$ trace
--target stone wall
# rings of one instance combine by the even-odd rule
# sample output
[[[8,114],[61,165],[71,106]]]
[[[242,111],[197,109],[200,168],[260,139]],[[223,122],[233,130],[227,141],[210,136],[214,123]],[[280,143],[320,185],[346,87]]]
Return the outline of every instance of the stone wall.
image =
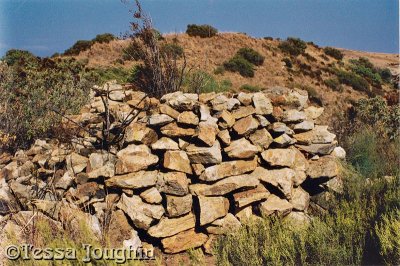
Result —
[[[263,216],[277,215],[296,223],[308,223],[311,210],[323,210],[327,192],[340,190],[339,165],[337,160],[345,157],[345,151],[336,144],[335,135],[329,132],[318,120],[324,108],[308,105],[308,92],[278,87],[263,92],[230,94],[187,94],[180,92],[165,95],[160,101],[148,97],[142,92],[128,90],[117,84],[112,83],[93,91],[91,101],[79,115],[68,118],[80,124],[79,137],[74,138],[69,145],[52,140],[38,140],[28,151],[18,151],[13,157],[3,154],[0,158],[0,214],[3,220],[10,217],[11,212],[26,216],[34,208],[39,210],[52,220],[60,221],[64,225],[73,223],[74,219],[86,219],[97,234],[109,234],[113,246],[132,245],[139,246],[146,242],[160,247],[165,253],[175,253],[202,246],[208,252],[217,235],[232,231],[248,220]],[[110,135],[105,132],[106,113],[109,113]],[[103,136],[107,136],[112,145],[106,148]],[[97,95],[106,92],[108,87],[108,100]]]

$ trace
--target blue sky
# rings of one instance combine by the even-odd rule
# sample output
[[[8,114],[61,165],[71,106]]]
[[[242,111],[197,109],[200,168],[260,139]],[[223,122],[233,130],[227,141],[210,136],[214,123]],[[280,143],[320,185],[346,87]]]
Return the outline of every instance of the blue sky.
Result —
[[[152,17],[156,27],[163,32],[184,32],[188,23],[210,24],[222,31],[244,32],[256,37],[270,36],[283,38],[294,36],[324,46],[332,46],[367,51],[399,53],[399,0],[393,0],[141,0],[143,7]],[[128,28],[130,17],[127,6],[116,0],[0,0],[0,56],[4,55],[5,51],[12,48],[25,49],[41,56],[48,56],[56,52],[62,52],[80,39],[91,39],[98,33],[110,32],[118,35],[125,32]]]

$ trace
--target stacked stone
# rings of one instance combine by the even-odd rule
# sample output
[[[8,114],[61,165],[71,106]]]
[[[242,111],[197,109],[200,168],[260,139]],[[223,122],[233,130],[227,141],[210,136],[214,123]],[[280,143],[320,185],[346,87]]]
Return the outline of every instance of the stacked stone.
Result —
[[[0,189],[0,215],[35,207],[54,220],[61,220],[68,208],[78,211],[84,206],[93,228],[103,223],[107,213],[111,210],[110,226],[114,240],[114,245],[141,245],[141,240],[161,245],[165,253],[175,253],[202,246],[208,251],[216,236],[239,228],[241,224],[260,216],[279,215],[294,222],[303,224],[309,221],[310,197],[315,198],[315,208],[321,208],[321,198],[331,188],[336,191],[340,190],[339,166],[336,158],[344,159],[345,154],[327,128],[317,122],[324,109],[307,105],[308,96],[305,91],[276,87],[263,92],[230,94],[209,93],[200,95],[178,92],[165,95],[159,101],[147,98],[142,92],[124,90],[118,84],[108,84],[109,96],[108,105],[111,116],[111,130],[131,117],[136,117],[126,130],[119,147],[111,147],[109,152],[95,147],[96,139],[83,130],[81,137],[75,140],[72,149],[52,141],[37,141],[30,150],[17,152],[13,157],[1,156]],[[94,94],[92,101],[80,115],[69,118],[101,136],[103,116],[106,110],[100,97]],[[140,106],[151,105],[150,110],[140,112]],[[142,240],[138,238],[137,230],[142,232]]]

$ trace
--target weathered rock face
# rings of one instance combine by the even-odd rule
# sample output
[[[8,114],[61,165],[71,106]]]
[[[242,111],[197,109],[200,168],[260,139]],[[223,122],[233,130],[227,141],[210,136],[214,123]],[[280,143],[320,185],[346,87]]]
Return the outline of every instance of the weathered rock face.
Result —
[[[136,247],[146,242],[159,243],[165,253],[175,253],[202,246],[208,253],[217,235],[231,232],[240,227],[243,222],[269,215],[281,215],[297,224],[307,224],[310,220],[307,214],[309,205],[328,208],[329,198],[343,190],[338,160],[345,158],[345,151],[337,146],[336,136],[316,120],[324,109],[307,105],[307,92],[278,87],[255,93],[211,93],[198,95],[179,92],[165,95],[159,100],[147,97],[143,92],[133,91],[115,84],[109,96],[112,134],[121,129],[122,134],[116,143],[100,149],[98,139],[85,132],[75,138],[73,145],[60,144],[55,141],[39,140],[27,151],[19,151],[14,155],[0,154],[0,216],[8,217],[35,208],[55,222],[78,227],[79,219],[89,217],[94,231],[99,231],[102,223],[110,219],[108,233],[113,247],[132,245]],[[94,97],[82,114],[70,118],[98,136],[102,136],[105,109],[99,96],[93,93]],[[310,198],[311,189],[313,183],[325,191]],[[121,123],[131,118],[132,122],[122,129]],[[54,185],[54,191],[48,192],[48,184]],[[61,204],[52,193],[63,199]]]

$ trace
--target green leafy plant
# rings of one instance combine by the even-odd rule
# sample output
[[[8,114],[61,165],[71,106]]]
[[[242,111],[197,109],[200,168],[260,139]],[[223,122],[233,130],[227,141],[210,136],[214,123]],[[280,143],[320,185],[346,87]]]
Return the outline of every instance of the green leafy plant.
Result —
[[[223,64],[225,69],[233,72],[237,72],[244,77],[254,77],[254,68],[253,64],[248,61],[244,58],[240,56],[234,56],[234,57],[227,61]]]
[[[336,75],[340,83],[345,84],[350,86],[354,89],[360,91],[369,92],[370,90],[370,86],[367,80],[366,80],[362,77],[359,75],[352,72],[350,72],[343,70],[337,69],[333,71]]]
[[[108,43],[116,39],[116,38],[113,34],[109,33],[106,33],[97,35],[96,36],[92,41],[95,43]]]
[[[339,80],[335,78],[330,78],[332,79],[328,79],[324,81],[325,85],[335,91],[343,92],[343,90],[344,90],[342,85],[340,84]]]
[[[285,53],[289,54],[293,56],[297,56],[304,53],[306,48],[307,48],[307,44],[302,40],[298,38],[289,37],[288,39],[280,43],[278,47],[279,48]]]
[[[263,90],[263,88],[262,87],[246,84],[245,84],[241,86],[240,89],[241,90],[247,91],[250,92],[257,92]]]
[[[335,48],[331,47],[325,47],[323,50],[325,54],[334,58],[338,60],[342,60],[344,56],[344,54],[339,50]]]
[[[209,25],[204,25],[189,24],[187,27],[186,33],[190,36],[198,36],[202,38],[206,38],[215,36],[218,32],[219,31],[215,28]]]
[[[259,66],[263,64],[265,59],[265,57],[263,56],[258,52],[251,48],[247,47],[243,48],[241,48],[237,51],[236,55],[242,57],[251,63],[257,66]]]

